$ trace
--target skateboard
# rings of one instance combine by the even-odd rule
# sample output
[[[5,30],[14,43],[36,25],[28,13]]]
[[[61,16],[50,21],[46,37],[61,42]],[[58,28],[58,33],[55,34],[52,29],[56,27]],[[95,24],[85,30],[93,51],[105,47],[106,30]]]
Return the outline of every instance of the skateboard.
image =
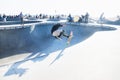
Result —
[[[67,44],[71,44],[70,43],[73,37],[73,32],[71,31],[67,41]]]

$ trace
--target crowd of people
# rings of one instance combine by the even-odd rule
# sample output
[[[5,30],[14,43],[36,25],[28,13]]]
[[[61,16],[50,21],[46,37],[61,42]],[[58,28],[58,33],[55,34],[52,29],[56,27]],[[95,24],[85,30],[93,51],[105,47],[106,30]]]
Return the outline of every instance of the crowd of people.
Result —
[[[3,22],[10,21],[22,21],[24,19],[59,19],[65,16],[66,15],[50,15],[42,14],[36,15],[24,14],[21,12],[20,14],[16,15],[8,15],[2,14],[4,15],[0,14],[0,21],[5,21]]]
[[[79,16],[75,17],[77,16],[73,17],[71,15],[70,13],[67,19],[68,21],[69,22],[77,22],[88,23],[89,21],[89,14],[87,13],[84,15]],[[76,17],[77,20],[75,20]]]
[[[19,19],[19,15],[8,15],[2,14],[4,15],[0,15],[0,21],[18,21]]]
[[[63,15],[50,15],[42,14],[36,15],[24,14],[24,16],[22,12],[19,13],[21,14],[15,15],[7,15],[3,14],[2,16],[0,13],[0,21],[6,22],[7,21],[21,21],[23,24],[25,18],[26,19],[30,20],[31,18],[31,20],[36,19],[59,19],[66,18],[68,22],[78,22],[88,23],[89,21],[89,14],[87,13],[84,15],[79,16],[79,18],[77,15],[77,20],[75,21],[75,16],[71,16],[71,14],[67,15],[69,16]]]

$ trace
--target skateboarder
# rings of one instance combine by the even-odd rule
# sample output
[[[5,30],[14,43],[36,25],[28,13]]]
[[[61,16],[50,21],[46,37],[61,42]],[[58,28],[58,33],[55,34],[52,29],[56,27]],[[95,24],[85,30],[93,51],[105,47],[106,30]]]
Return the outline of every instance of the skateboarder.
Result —
[[[65,31],[63,29],[64,26],[62,24],[58,23],[56,24],[52,27],[51,32],[52,36],[54,36],[56,38],[61,40],[61,37],[62,35],[68,38],[69,38],[69,35],[65,34]]]

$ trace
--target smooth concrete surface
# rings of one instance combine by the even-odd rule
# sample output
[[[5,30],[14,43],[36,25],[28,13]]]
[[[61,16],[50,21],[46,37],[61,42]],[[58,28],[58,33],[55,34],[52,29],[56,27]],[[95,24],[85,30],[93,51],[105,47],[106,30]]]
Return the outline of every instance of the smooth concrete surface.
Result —
[[[119,27],[115,27],[112,25],[107,25],[103,26],[99,25],[93,25],[87,24],[75,25],[67,24],[64,28],[65,31],[68,35],[72,30],[74,34],[74,35],[73,39],[69,45],[66,45],[67,39],[64,37],[62,37],[62,40],[58,40],[51,36],[50,31],[53,25],[54,24],[36,24],[35,26],[27,27],[23,29],[22,28],[17,30],[17,34],[15,35],[14,33],[14,36],[21,36],[21,38],[17,37],[18,38],[18,42],[14,42],[18,44],[16,47],[10,45],[8,48],[0,47],[4,49],[0,51],[5,54],[1,54],[0,63],[1,64],[0,70],[1,74],[0,75],[0,79],[5,80],[24,80],[28,79],[31,80],[38,79],[49,80],[47,79],[53,80],[57,80],[55,79],[62,80],[74,80],[72,79],[79,80],[115,80],[113,79],[119,80],[119,72],[116,72],[117,70],[119,71],[119,65],[120,67],[119,60],[119,55],[118,53],[120,52],[118,48],[120,46],[118,42],[120,39],[118,32],[119,34]],[[13,44],[12,40],[11,38],[10,42],[4,43],[3,46],[7,44]],[[5,37],[5,39],[3,37],[3,41],[5,40],[6,42],[6,38],[10,38],[8,37]],[[8,30],[6,34],[8,34],[9,30]],[[13,48],[9,49],[10,46]],[[11,29],[10,32],[12,32]]]

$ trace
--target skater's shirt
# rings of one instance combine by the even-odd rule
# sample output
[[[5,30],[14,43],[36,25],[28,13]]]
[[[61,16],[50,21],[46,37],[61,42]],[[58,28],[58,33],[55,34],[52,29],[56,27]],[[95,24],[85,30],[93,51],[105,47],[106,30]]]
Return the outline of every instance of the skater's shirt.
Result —
[[[62,33],[60,32],[63,32],[63,30],[60,26],[60,28],[53,32],[52,35],[54,36],[58,36]]]

